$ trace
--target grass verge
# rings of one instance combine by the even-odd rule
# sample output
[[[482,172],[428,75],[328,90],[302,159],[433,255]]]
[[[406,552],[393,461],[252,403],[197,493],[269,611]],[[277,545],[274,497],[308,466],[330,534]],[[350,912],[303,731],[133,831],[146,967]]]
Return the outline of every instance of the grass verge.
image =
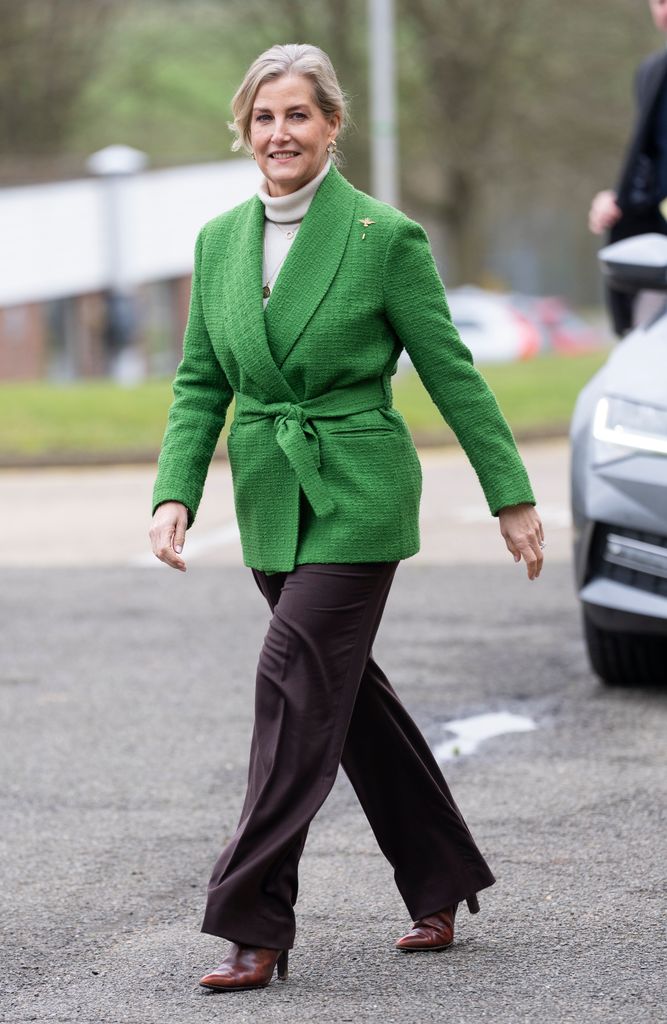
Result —
[[[80,382],[65,386],[44,382],[0,385],[0,460],[6,463],[26,461],[60,461],[101,458],[154,458],[161,441],[171,397],[170,381],[149,381],[133,388],[124,388],[108,381]],[[567,426],[578,391],[605,361],[606,352],[574,357],[544,356],[528,362],[482,367],[482,372],[497,396],[504,414],[515,431],[521,433],[551,433]],[[395,404],[405,417],[418,441],[447,442],[451,435],[415,372],[407,369],[393,378]]]
[[[506,418],[515,432],[527,434],[566,432],[577,395],[583,386],[606,361],[607,350],[568,357],[549,354],[529,361],[481,366],[480,370],[495,394]],[[415,372],[411,371],[394,378],[394,403],[407,420],[414,435],[426,439],[448,433],[448,429]]]

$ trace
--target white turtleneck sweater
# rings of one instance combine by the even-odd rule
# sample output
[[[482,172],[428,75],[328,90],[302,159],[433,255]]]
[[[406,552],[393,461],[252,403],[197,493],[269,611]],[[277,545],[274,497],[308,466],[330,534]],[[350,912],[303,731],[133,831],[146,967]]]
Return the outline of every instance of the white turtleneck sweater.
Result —
[[[265,208],[263,277],[262,282],[265,286],[267,282],[272,291],[281,268],[300,225],[319,186],[330,168],[331,161],[328,157],[323,169],[310,181],[299,189],[285,196],[272,196],[267,192],[268,184],[264,178],[257,193]],[[263,305],[265,309],[269,299],[263,299]]]

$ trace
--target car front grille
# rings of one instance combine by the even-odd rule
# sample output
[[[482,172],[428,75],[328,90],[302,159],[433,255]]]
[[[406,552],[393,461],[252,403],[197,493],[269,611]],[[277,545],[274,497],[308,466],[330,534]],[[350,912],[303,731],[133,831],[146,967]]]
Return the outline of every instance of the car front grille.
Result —
[[[592,566],[594,574],[658,595],[667,597],[667,536],[602,524],[599,523],[593,543]]]

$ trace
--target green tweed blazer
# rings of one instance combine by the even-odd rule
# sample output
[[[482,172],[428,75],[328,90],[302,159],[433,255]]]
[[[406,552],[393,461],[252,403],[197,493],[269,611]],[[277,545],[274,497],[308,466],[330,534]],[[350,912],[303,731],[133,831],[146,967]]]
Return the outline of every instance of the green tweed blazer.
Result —
[[[153,493],[153,508],[170,499],[189,508],[188,527],[194,521],[211,459],[233,397],[235,412],[227,443],[245,565],[271,573],[289,571],[301,563],[388,561],[406,558],[419,551],[419,508],[422,485],[420,461],[405,421],[392,404],[391,378],[404,347],[433,401],[458,438],[476,472],[493,516],[503,507],[535,500],[509,427],[450,318],[446,296],[423,228],[395,209],[355,189],[333,165],[317,190],[283,265],[265,310],[262,304],[264,206],[256,195],[206,224],[197,237],[189,317]]]

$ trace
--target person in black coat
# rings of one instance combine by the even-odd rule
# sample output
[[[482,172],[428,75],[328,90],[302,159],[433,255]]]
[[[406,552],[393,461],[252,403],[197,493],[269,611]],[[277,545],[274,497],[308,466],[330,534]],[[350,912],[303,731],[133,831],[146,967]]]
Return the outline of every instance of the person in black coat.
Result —
[[[634,129],[625,153],[616,189],[603,190],[594,197],[589,214],[589,226],[594,235],[609,231],[608,240],[614,242],[630,236],[651,232],[667,234],[667,222],[660,211],[660,204],[667,195],[667,49],[647,57],[638,68],[635,79],[637,110]],[[632,328],[636,294],[607,288],[607,302],[614,330],[620,338]],[[667,36],[667,0],[648,0],[656,27]]]

